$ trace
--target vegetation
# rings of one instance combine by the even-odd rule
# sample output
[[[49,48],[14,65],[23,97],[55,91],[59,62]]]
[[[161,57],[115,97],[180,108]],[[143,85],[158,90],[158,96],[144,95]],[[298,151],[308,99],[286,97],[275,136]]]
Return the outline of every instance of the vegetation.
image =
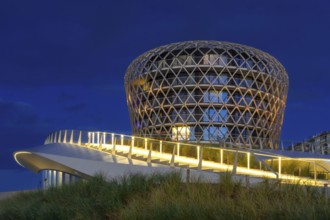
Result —
[[[51,188],[47,190],[19,194],[12,198],[0,202],[0,219],[330,219],[330,209],[327,198],[322,190],[312,187],[296,185],[285,185],[275,181],[266,180],[261,184],[255,186],[245,187],[240,183],[234,183],[229,173],[221,174],[220,184],[209,184],[198,181],[193,183],[182,183],[179,173],[148,176],[132,175],[108,182],[101,176],[97,176],[87,182],[79,182],[74,185],[67,185],[60,188]]]

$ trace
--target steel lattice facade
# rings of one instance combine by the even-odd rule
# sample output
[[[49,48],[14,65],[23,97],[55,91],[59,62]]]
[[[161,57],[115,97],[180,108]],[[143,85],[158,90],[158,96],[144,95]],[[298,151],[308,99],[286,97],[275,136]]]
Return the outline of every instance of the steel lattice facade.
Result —
[[[282,125],[289,82],[287,74],[283,66],[273,57],[267,53],[254,48],[233,43],[213,41],[186,41],[167,45],[148,51],[137,58],[128,67],[125,77],[125,87],[133,135],[179,141],[217,144],[222,143],[253,148],[277,148]]]

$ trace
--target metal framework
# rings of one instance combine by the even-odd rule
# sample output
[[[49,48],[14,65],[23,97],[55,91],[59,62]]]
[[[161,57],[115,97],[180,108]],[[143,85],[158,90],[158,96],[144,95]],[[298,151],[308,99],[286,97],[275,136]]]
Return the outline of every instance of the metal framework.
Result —
[[[125,87],[133,135],[147,137],[187,142],[219,144],[253,148],[277,148],[283,120],[289,80],[284,67],[273,57],[267,53],[251,47],[227,42],[209,41],[188,41],[166,45],[148,51],[137,58],[129,65],[125,77]]]

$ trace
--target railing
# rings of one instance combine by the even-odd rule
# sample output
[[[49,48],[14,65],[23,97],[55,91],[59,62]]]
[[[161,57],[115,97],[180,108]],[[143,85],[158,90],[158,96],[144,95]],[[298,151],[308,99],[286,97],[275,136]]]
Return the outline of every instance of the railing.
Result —
[[[221,146],[212,146],[205,144],[195,144],[167,141],[121,134],[95,131],[67,130],[62,130],[51,133],[45,140],[45,144],[58,143],[68,143],[90,148],[97,150],[114,154],[121,152],[129,159],[133,159],[138,155],[143,155],[149,164],[155,159],[167,161],[170,166],[174,167],[183,164],[200,170],[204,169],[223,170],[223,171],[230,170],[234,173],[273,178],[280,178],[284,180],[300,180],[304,178],[309,181],[313,180],[317,185],[317,164],[309,161],[302,161],[308,163],[312,163],[312,166],[308,165],[308,167],[315,167],[312,171],[308,171],[307,177],[295,176],[294,170],[292,174],[283,174],[281,169],[287,169],[281,165],[286,161],[293,160],[292,158],[256,150],[251,150],[243,148],[225,148]],[[257,158],[264,158],[268,158],[269,163]]]

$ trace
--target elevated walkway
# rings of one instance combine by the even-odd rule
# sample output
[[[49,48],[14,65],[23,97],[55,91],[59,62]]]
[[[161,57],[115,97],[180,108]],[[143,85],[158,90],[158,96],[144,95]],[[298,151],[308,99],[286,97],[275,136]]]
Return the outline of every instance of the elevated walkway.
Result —
[[[298,182],[302,184],[315,185],[320,185],[328,184],[330,181],[318,179],[318,173],[329,173],[330,159],[312,154],[308,156],[290,155],[283,151],[268,151],[239,148],[238,149],[218,147],[203,145],[203,146],[179,142],[173,142],[105,132],[94,132],[71,130],[61,130],[50,134],[45,141],[45,146],[55,144],[66,144],[75,145],[82,148],[98,151],[116,157],[121,157],[125,158],[129,161],[139,161],[145,165],[152,167],[156,164],[164,168],[176,168],[185,169],[196,173],[205,173],[216,174],[229,171],[238,176],[246,176],[257,179],[264,178],[281,179],[282,182]],[[309,163],[309,177],[305,177],[291,174],[282,172],[284,164],[289,161],[295,161]],[[25,152],[16,152],[15,159],[19,162],[19,158]]]

